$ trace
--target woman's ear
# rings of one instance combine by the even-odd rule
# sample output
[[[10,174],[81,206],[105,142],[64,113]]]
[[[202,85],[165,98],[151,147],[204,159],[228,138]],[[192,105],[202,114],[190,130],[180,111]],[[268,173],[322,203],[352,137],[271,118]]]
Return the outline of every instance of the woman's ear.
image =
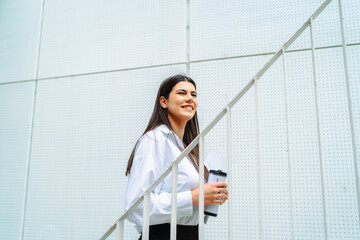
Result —
[[[159,102],[160,100],[160,106],[161,104],[162,108],[166,109],[167,107],[167,99],[163,96],[161,96]]]

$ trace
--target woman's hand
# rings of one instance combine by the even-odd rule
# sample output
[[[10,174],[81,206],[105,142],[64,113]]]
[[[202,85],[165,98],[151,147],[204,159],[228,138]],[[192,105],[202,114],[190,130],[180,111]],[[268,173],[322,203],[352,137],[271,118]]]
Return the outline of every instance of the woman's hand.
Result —
[[[217,183],[205,184],[204,187],[204,199],[205,205],[209,205],[219,203],[221,206],[228,198],[228,196],[227,183],[223,182],[215,182]],[[194,205],[198,205],[199,203],[199,188],[197,188],[191,191],[192,195],[193,206]]]

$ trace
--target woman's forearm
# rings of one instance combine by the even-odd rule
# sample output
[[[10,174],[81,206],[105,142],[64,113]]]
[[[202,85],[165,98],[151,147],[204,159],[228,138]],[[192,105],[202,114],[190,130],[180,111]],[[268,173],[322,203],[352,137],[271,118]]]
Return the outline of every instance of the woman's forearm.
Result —
[[[199,204],[199,188],[197,188],[191,191],[192,197],[192,202],[193,206],[195,206]]]
[[[218,182],[210,184],[205,184],[204,187],[204,204],[206,205],[217,204],[215,203],[221,204],[225,202],[227,200],[228,196],[227,184],[223,182]],[[193,206],[199,205],[199,188],[198,188],[191,190],[192,200]]]

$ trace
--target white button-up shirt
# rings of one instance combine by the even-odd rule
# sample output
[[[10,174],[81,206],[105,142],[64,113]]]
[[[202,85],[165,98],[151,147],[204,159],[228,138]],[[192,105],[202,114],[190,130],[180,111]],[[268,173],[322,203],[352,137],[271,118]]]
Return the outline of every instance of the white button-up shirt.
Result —
[[[169,129],[165,124],[160,126],[142,136],[139,141],[136,147],[132,166],[127,185],[125,197],[125,209],[128,209],[132,204],[171,164],[180,154],[184,149],[183,143],[176,134]],[[189,158],[185,157],[178,165],[177,209],[177,224],[186,225],[198,225],[198,206],[193,206],[191,190],[198,187],[199,175]],[[150,199],[150,225],[169,223],[171,222],[171,202],[172,180],[172,175],[171,173],[151,192]],[[141,204],[130,214],[127,219],[135,224],[136,229],[141,233],[142,221],[142,212],[143,204]]]

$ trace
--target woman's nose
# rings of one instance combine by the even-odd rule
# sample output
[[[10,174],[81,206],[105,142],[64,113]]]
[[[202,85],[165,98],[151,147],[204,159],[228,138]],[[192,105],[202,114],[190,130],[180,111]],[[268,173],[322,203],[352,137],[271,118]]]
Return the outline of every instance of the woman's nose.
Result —
[[[186,97],[185,101],[186,100],[188,102],[192,102],[193,100],[193,96],[191,94],[187,94]]]

